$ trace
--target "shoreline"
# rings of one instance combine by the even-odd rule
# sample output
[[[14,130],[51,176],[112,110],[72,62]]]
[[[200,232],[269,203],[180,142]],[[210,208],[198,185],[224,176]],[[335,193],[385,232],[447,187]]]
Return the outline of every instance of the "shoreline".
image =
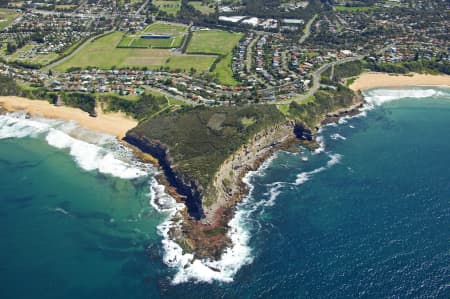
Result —
[[[353,83],[349,85],[349,88],[356,92],[356,91],[361,90],[365,90],[373,88],[393,87],[426,86],[450,86],[450,75],[439,74],[439,75],[422,74],[414,73],[410,75],[399,75],[386,73],[372,72],[365,72],[360,75],[357,78]]]
[[[78,108],[63,106],[55,106],[46,101],[40,100],[31,100],[26,98],[14,96],[0,96],[0,107],[1,107],[8,112],[24,111],[33,116],[37,116],[54,119],[62,119],[68,121],[74,121],[78,124],[91,130],[97,131],[113,135],[119,140],[122,141],[127,131],[137,126],[138,122],[122,113],[105,113],[99,109],[97,109],[97,117],[92,117],[86,112]]]

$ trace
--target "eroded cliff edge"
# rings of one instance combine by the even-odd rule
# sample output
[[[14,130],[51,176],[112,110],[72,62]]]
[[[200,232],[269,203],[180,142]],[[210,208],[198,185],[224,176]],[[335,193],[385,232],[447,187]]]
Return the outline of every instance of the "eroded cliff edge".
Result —
[[[160,116],[145,122],[127,133],[125,140],[157,158],[169,185],[175,187],[178,194],[177,198],[185,203],[186,209],[182,211],[180,225],[172,228],[169,235],[187,252],[193,253],[196,258],[219,259],[224,250],[230,243],[228,236],[228,224],[234,214],[237,203],[248,193],[248,187],[242,180],[249,171],[255,170],[278,149],[285,148],[298,141],[312,142],[315,127],[327,117],[327,113],[341,109],[338,114],[355,111],[341,108],[353,106],[360,101],[360,97],[343,89],[344,93],[320,95],[313,104],[291,104],[287,113],[282,113],[273,105],[257,105],[238,107],[195,108]],[[328,117],[335,117],[337,114],[329,114]]]

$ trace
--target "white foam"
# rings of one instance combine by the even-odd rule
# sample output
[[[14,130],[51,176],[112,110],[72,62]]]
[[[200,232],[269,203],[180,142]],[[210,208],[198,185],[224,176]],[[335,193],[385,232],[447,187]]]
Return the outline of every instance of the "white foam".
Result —
[[[329,155],[330,159],[327,163],[327,167],[329,168],[336,164],[340,162],[343,156],[340,154],[336,154],[338,153]]]
[[[339,163],[340,163],[341,160],[343,156],[339,154],[335,153],[337,154],[330,154],[328,155],[330,159],[325,166],[320,167],[308,172],[302,172],[298,174],[296,179],[294,185],[299,185],[303,184],[309,180],[313,175],[324,171]]]
[[[325,151],[325,144],[324,140],[322,136],[317,136],[316,139],[316,141],[319,145],[319,147],[313,151],[313,155],[314,153],[315,155],[321,153]],[[318,133],[321,133],[321,129],[320,129]]]
[[[229,282],[233,281],[233,277],[242,266],[250,263],[254,260],[248,243],[250,239],[250,234],[247,228],[251,215],[262,205],[271,206],[280,192],[274,189],[268,201],[260,201],[247,205],[250,200],[254,187],[249,181],[253,176],[262,175],[277,155],[274,154],[262,164],[258,170],[249,172],[242,180],[249,186],[249,195],[238,205],[234,216],[228,224],[230,228],[228,234],[231,241],[231,246],[226,248],[219,260],[199,259],[195,259],[193,255],[188,253],[183,253],[182,249],[177,243],[170,239],[169,234],[171,227],[180,225],[180,220],[176,223],[173,219],[181,219],[181,217],[175,217],[181,210],[185,208],[183,204],[178,204],[175,200],[159,199],[160,196],[165,197],[169,195],[162,193],[163,187],[153,180],[150,193],[152,197],[151,204],[159,210],[167,211],[167,218],[162,224],[158,226],[158,232],[164,237],[162,242],[164,251],[163,260],[165,264],[177,271],[172,280],[173,285],[191,281],[196,282],[205,282],[209,283],[214,281]],[[161,200],[165,204],[165,208],[161,210]]]
[[[13,138],[23,138],[29,136],[34,137],[40,134],[45,132],[49,129],[49,125],[29,119],[27,117],[25,113],[18,113],[10,114],[6,114],[0,115],[0,139]]]
[[[311,177],[311,176],[315,174],[323,171],[327,169],[324,167],[319,167],[319,168],[312,170],[314,171],[307,172],[303,172],[297,175],[297,177],[294,184],[296,185],[300,185],[308,181]]]
[[[106,174],[125,179],[132,179],[148,175],[149,166],[133,160],[131,152],[121,144],[112,136],[87,130],[79,126],[74,123],[35,117],[30,118],[24,113],[9,113],[0,116],[0,139],[9,138],[17,138],[45,136],[45,139],[49,145],[59,149],[67,149],[76,162],[79,167],[87,171],[97,171],[101,173]]]
[[[448,93],[438,89],[432,88],[411,88],[407,89],[375,89],[364,92],[364,97],[366,101],[371,104],[378,106],[390,101],[402,99],[407,98],[418,98],[439,97],[448,96]]]
[[[346,140],[347,138],[337,133],[333,134],[329,136],[334,140],[339,140],[337,139],[342,140]]]
[[[274,206],[275,204],[275,202],[278,197],[282,192],[280,189],[285,186],[285,183],[281,182],[277,182],[279,183],[276,183],[270,188],[269,193],[269,198],[268,200],[264,202],[264,206]]]

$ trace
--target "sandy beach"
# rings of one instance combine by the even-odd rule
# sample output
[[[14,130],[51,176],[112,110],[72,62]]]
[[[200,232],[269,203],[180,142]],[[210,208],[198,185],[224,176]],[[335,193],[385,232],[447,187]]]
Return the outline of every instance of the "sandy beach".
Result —
[[[367,72],[360,75],[349,87],[355,91],[368,89],[378,87],[391,87],[414,86],[450,86],[450,75],[432,75],[424,74],[402,75],[395,75],[384,73]]]
[[[92,130],[99,131],[113,135],[120,139],[124,137],[127,131],[135,127],[138,123],[137,121],[121,113],[107,113],[107,114],[97,110],[97,117],[92,117],[87,113],[79,109],[64,106],[58,107],[51,104],[46,101],[36,100],[31,100],[24,98],[12,96],[0,96],[0,106],[9,112],[20,111],[27,111],[30,115],[68,120],[72,120],[76,122],[80,125]]]

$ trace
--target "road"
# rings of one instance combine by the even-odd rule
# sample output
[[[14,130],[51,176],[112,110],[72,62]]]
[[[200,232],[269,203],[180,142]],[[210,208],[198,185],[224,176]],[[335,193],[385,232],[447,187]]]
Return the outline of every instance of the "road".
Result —
[[[314,17],[310,19],[306,25],[305,30],[304,28],[304,33],[301,38],[300,37],[299,44],[300,44],[304,43],[306,39],[310,36],[311,32],[311,26],[314,21],[317,17],[317,15],[314,16]]]
[[[323,65],[312,74],[312,79],[313,85],[306,93],[298,95],[294,97],[287,100],[273,102],[272,104],[282,105],[283,104],[288,104],[293,101],[300,102],[312,96],[319,90],[320,86],[320,78],[323,72],[325,72],[329,67],[338,65],[349,62],[361,60],[364,58],[364,55],[357,55],[359,56],[349,57],[332,62]],[[382,53],[393,45],[388,45],[378,51],[377,50],[377,54]]]
[[[252,40],[247,47],[245,63],[246,65],[247,72],[250,72],[251,70],[253,55],[253,50],[255,43],[259,40],[260,36],[260,34],[256,33],[254,38]]]

